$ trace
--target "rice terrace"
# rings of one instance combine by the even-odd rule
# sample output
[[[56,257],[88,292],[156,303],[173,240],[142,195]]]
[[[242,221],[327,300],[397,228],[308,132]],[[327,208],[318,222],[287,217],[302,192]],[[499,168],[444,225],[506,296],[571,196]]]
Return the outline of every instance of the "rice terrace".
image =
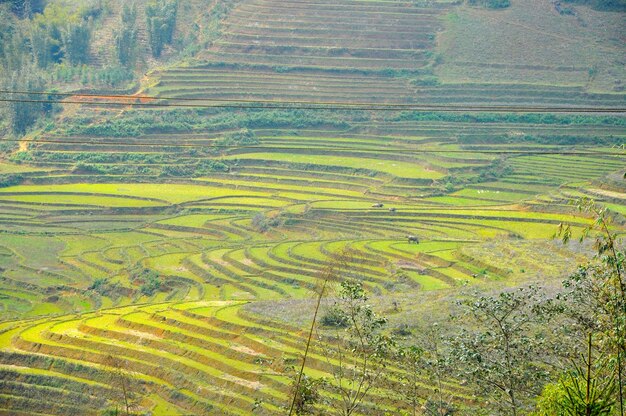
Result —
[[[626,399],[626,1],[613,0],[0,0],[0,415],[535,415],[625,415]]]

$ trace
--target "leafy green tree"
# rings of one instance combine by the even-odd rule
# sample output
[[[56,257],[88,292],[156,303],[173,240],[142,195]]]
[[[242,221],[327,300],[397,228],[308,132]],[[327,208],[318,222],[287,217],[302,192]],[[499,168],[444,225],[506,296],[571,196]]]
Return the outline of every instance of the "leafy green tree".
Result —
[[[568,379],[569,383],[563,382],[562,386],[565,393],[561,407],[564,411],[566,415],[571,416],[583,415],[588,416],[607,416],[612,414],[615,402],[615,396],[616,386],[615,377],[606,377],[606,369],[610,364],[603,359],[598,360],[594,360],[592,349],[592,335],[589,333],[587,357],[583,357],[583,366],[575,365],[573,370],[568,375]]]
[[[35,62],[39,68],[45,68],[53,62],[60,62],[61,44],[60,39],[51,38],[51,33],[46,26],[33,25],[30,32],[30,38],[33,56]]]
[[[40,13],[44,8],[45,4],[45,0],[0,0],[0,6],[4,5],[8,5],[10,10],[17,15],[21,17],[30,17],[34,13]]]
[[[450,370],[449,359],[444,348],[444,339],[439,324],[435,323],[427,327],[418,329],[416,344],[398,348],[398,359],[403,372],[399,374],[400,384],[397,390],[400,400],[406,404],[411,415],[442,416],[450,416],[456,413],[451,396],[444,391],[444,380],[449,377]],[[433,388],[431,394],[426,394],[423,387],[425,383]]]
[[[30,37],[34,60],[40,68],[46,68],[51,64],[66,62],[72,65],[79,65],[88,62],[91,37],[91,28],[90,22],[93,17],[98,15],[101,10],[102,6],[82,7],[75,9],[59,3],[49,3],[42,14],[36,14],[32,20]]]
[[[321,325],[327,327],[344,328],[348,326],[349,322],[347,316],[337,307],[335,306],[328,309],[322,317],[320,321]]]
[[[7,103],[8,118],[12,132],[16,134],[24,134],[41,117],[51,113],[54,108],[53,104],[38,101],[47,101],[45,96],[38,99],[34,99],[30,96],[15,94],[10,94],[10,98],[15,99],[15,101]],[[9,83],[10,90],[15,91],[32,91],[39,92],[44,91],[45,85],[42,79],[33,68],[25,68],[20,72],[14,73],[12,78]]]
[[[503,414],[519,415],[530,407],[533,398],[539,395],[542,385],[548,378],[549,374],[545,367],[538,364],[546,351],[546,329],[543,325],[551,314],[550,309],[544,306],[547,302],[539,288],[532,286],[505,291],[494,296],[479,296],[463,302],[464,311],[461,315],[455,316],[455,321],[462,321],[464,328],[450,341],[451,353],[459,370],[458,376],[472,382],[478,395],[489,399],[489,407]]]
[[[121,30],[115,34],[115,40],[117,56],[120,64],[127,68],[133,68],[136,62],[137,48],[138,33],[136,25],[137,9],[135,3],[129,4],[125,3],[122,10],[121,17]]]
[[[577,362],[573,362],[572,369],[562,376],[558,382],[546,385],[542,394],[537,400],[537,411],[533,412],[532,416],[608,416],[613,414],[616,402],[615,397],[617,386],[615,378],[615,365],[604,356],[598,356],[593,352],[592,334],[590,333],[588,338],[586,355],[581,354],[580,359],[582,365]]]
[[[315,414],[315,405],[319,404],[322,400],[320,389],[326,382],[325,379],[311,377],[303,373],[298,383],[295,379],[291,387],[291,392],[290,396],[295,397],[292,414],[300,416],[307,415]]]
[[[584,229],[580,237],[581,241],[594,233],[594,246],[598,254],[591,263],[582,266],[564,282],[566,290],[563,296],[568,307],[567,312],[573,323],[570,331],[576,334],[597,333],[601,353],[613,357],[617,367],[614,375],[617,387],[616,398],[621,414],[625,411],[624,398],[626,343],[626,251],[618,246],[618,237],[612,226],[613,216],[607,208],[598,205],[591,199],[583,198],[573,201],[577,209],[592,216],[593,222]],[[573,234],[572,226],[561,224],[557,234],[566,242],[572,238]]]
[[[143,282],[140,288],[140,293],[146,296],[151,296],[160,289],[162,285],[162,281],[159,275],[154,271],[148,269],[144,269],[140,278]]]
[[[401,387],[398,392],[401,400],[407,404],[411,415],[416,416],[421,405],[421,396],[420,398],[422,378],[420,376],[423,370],[422,364],[423,360],[424,350],[416,346],[410,346],[406,347],[401,347],[398,351],[398,357],[402,365],[402,369],[405,370],[401,375]]]
[[[261,232],[266,232],[271,229],[280,227],[284,225],[286,221],[286,214],[282,211],[278,211],[280,212],[265,214],[267,213],[259,212],[253,217],[251,222],[254,228]]]
[[[558,380],[558,381],[551,383],[545,385],[541,394],[537,399],[536,409],[531,414],[531,416],[566,416],[563,404],[563,398],[565,395],[563,388],[563,383],[568,382],[563,380]]]
[[[172,43],[176,23],[178,4],[178,0],[156,0],[151,2],[146,6],[146,10],[148,33],[149,42],[152,54],[155,58],[160,56],[165,45]]]
[[[0,89],[12,90],[23,86],[25,74],[31,71],[31,58],[26,37],[24,36],[22,27],[7,5],[0,5]],[[0,129],[4,130],[8,127],[12,131],[22,130],[22,125],[27,126],[31,124],[28,120],[30,113],[25,115],[18,112],[25,107],[31,110],[33,106],[26,106],[15,103],[4,102],[0,104]],[[0,143],[0,152],[11,151],[14,147],[7,143]],[[22,115],[25,119],[19,120]]]
[[[89,50],[90,46],[91,30],[88,23],[84,21],[67,25],[63,34],[63,43],[64,59],[68,61],[71,65],[78,65],[87,63],[89,59]]]
[[[6,62],[8,57],[13,53],[13,40],[17,32],[15,21],[8,9],[4,7],[0,7],[0,66],[6,68],[7,64]]]
[[[345,280],[340,283],[339,295],[334,305],[343,315],[348,324],[345,328],[335,328],[335,337],[331,340],[320,338],[321,345],[329,364],[333,368],[332,373],[334,381],[332,385],[338,395],[339,399],[334,407],[341,416],[350,416],[357,412],[370,391],[384,381],[387,362],[395,346],[394,340],[381,332],[387,324],[387,319],[375,313],[368,302],[368,298],[361,282],[352,280]]]
[[[42,13],[34,16],[31,26],[31,42],[35,61],[40,68],[44,68],[53,63],[60,63],[64,57],[63,30],[69,25],[79,23],[79,16],[70,13],[68,9],[58,4],[53,3],[48,5]]]

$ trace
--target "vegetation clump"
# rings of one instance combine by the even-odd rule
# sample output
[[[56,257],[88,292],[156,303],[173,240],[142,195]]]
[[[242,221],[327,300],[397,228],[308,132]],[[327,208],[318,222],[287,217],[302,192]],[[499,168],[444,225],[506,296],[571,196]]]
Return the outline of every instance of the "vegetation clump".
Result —
[[[599,10],[610,11],[626,11],[626,0],[564,0],[565,2],[579,4],[588,5],[595,9]]]
[[[321,318],[320,323],[324,326],[329,327],[342,328],[346,328],[349,324],[349,319],[346,315],[340,308],[336,307],[330,307],[326,312]]]
[[[468,0],[469,5],[479,5],[487,8],[494,9],[499,9],[506,8],[510,6],[510,0]]]
[[[137,15],[137,8],[135,3],[124,3],[121,15],[121,28],[115,33],[115,46],[118,60],[121,66],[131,69],[134,68],[137,59],[138,49],[138,30],[136,25]]]
[[[146,7],[146,11],[148,30],[149,43],[153,57],[160,57],[165,46],[172,43],[178,10],[178,0],[155,0],[148,3]],[[128,21],[133,20],[129,18]]]
[[[8,175],[0,175],[0,188],[2,188],[14,186],[20,184],[24,179],[23,175],[17,174],[10,174]]]
[[[161,276],[155,271],[150,269],[140,269],[133,277],[134,281],[140,284],[139,291],[142,295],[148,296],[152,296],[158,291],[162,290],[163,286],[163,280]]]
[[[254,215],[251,222],[253,227],[257,230],[261,232],[266,232],[272,229],[280,227],[284,225],[287,220],[286,212],[280,211],[279,212],[271,213],[267,214],[263,212],[260,212]]]
[[[251,130],[247,128],[243,128],[238,131],[227,134],[215,141],[215,145],[219,147],[231,147],[251,145],[258,145],[260,142],[255,133]]]

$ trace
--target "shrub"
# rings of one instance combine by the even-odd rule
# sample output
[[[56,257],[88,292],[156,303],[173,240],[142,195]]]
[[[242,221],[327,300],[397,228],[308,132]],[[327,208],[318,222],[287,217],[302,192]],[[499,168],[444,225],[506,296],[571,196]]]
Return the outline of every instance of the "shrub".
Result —
[[[349,319],[347,315],[338,307],[335,306],[330,308],[326,312],[322,317],[320,322],[323,326],[339,328],[344,328],[348,327],[349,323]]]
[[[510,6],[510,0],[468,0],[469,4],[474,5],[479,5],[488,8],[492,9],[496,9],[505,8]]]
[[[433,121],[456,122],[485,123],[511,123],[534,124],[575,125],[599,125],[626,126],[626,118],[613,116],[579,115],[569,115],[529,113],[523,114],[505,113],[460,114],[429,112],[407,111],[391,117],[389,121]]]
[[[252,220],[252,224],[257,230],[261,232],[265,232],[272,228],[281,227],[286,221],[283,211],[273,215],[266,215],[265,213],[259,212],[254,216]]]
[[[140,290],[141,293],[146,296],[151,296],[157,291],[161,288],[161,284],[162,284],[161,280],[155,271],[150,271],[144,275],[144,283],[141,285]]]
[[[626,0],[565,0],[565,2],[572,3],[576,3],[580,4],[587,5],[597,10],[612,11],[626,11]]]
[[[416,86],[435,86],[440,84],[440,83],[437,77],[433,76],[425,76],[427,77],[418,78],[411,81],[411,85],[412,84]]]
[[[8,175],[0,175],[0,188],[3,188],[13,186],[20,184],[23,180],[23,176],[18,174],[10,174]]]
[[[244,128],[236,132],[230,133],[219,139],[214,143],[218,146],[234,146],[251,145],[255,145],[260,143],[255,133],[251,130],[247,128]]]

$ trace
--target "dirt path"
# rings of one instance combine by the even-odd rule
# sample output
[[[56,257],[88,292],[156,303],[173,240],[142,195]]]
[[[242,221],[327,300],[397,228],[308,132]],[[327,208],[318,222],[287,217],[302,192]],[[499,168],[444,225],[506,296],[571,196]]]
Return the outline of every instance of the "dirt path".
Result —
[[[27,152],[29,149],[29,145],[40,132],[41,131],[37,130],[29,133],[21,138],[18,143],[19,145],[18,150],[14,153],[23,152]]]

